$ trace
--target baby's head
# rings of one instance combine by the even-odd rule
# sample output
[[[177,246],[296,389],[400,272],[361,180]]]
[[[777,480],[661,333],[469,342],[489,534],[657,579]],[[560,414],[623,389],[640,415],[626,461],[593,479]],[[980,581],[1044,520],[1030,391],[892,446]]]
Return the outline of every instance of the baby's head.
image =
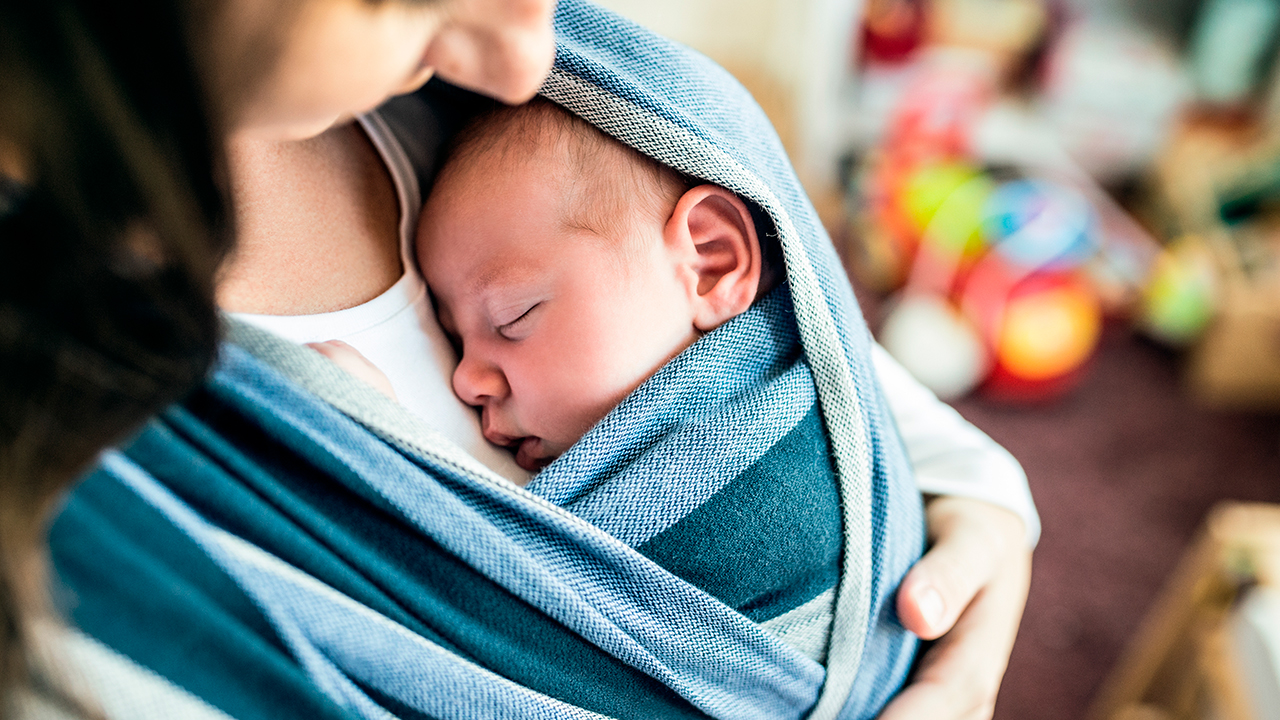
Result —
[[[762,253],[750,211],[736,195],[715,185],[692,185],[677,173],[627,147],[548,101],[538,100],[522,107],[501,109],[479,119],[460,134],[424,209],[417,237],[417,258],[436,299],[440,322],[459,346],[460,360],[452,383],[461,400],[482,409],[483,434],[492,442],[515,449],[519,465],[537,470],[561,454],[642,382],[701,335],[749,308],[761,287]]]

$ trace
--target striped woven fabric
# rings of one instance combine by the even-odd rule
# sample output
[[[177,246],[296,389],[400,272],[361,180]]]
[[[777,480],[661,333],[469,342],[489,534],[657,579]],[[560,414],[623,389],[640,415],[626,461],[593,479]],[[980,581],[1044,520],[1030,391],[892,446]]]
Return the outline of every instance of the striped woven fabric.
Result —
[[[564,0],[557,10],[558,59],[542,93],[631,146],[690,175],[728,187],[761,210],[785,256],[788,282],[745,314],[704,337],[642,386],[583,439],[523,489],[497,477],[400,407],[334,367],[317,354],[234,322],[216,372],[194,396],[155,420],[127,447],[111,452],[68,500],[50,535],[64,608],[85,633],[228,715],[239,718],[420,718],[558,717],[871,718],[903,682],[916,642],[893,618],[893,589],[922,549],[920,500],[870,366],[869,337],[837,258],[764,116],[737,83],[708,61],[582,1]]]

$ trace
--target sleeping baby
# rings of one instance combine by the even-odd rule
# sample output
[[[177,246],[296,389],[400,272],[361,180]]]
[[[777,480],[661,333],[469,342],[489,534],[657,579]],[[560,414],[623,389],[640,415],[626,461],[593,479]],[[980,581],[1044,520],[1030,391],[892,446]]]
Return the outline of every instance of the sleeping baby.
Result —
[[[831,667],[836,589],[843,576],[842,501],[812,380],[798,337],[787,288],[780,287],[782,261],[778,242],[763,242],[750,206],[723,186],[697,183],[624,145],[546,100],[485,114],[458,135],[424,209],[416,238],[417,260],[436,302],[438,317],[461,357],[451,382],[459,398],[480,411],[486,440],[513,451],[520,467],[539,473],[528,488],[615,536],[666,569],[736,610],[810,659]],[[905,678],[917,641],[880,605],[862,651],[843,645],[842,656],[861,660],[868,681],[859,693],[860,717],[872,717]],[[919,496],[913,487],[883,502],[909,521],[886,523],[876,542],[875,587],[892,589],[920,552]],[[355,350],[339,342],[312,346],[393,398],[390,382]]]
[[[533,472],[551,463],[654,372],[704,334],[744,311],[773,285],[750,210],[734,193],[713,184],[694,185],[677,172],[627,147],[549,101],[537,100],[520,107],[498,109],[467,128],[457,139],[423,212],[416,243],[417,259],[435,299],[439,320],[460,351],[452,387],[463,401],[481,410],[483,434],[493,444],[512,449],[520,466]],[[353,349],[338,342],[312,346],[357,376],[393,396],[389,381]]]

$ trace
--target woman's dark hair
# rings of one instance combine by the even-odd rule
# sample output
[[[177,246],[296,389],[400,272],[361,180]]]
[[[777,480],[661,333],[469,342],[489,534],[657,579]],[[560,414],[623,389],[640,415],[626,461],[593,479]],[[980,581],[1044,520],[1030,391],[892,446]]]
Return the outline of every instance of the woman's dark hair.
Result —
[[[213,296],[213,274],[229,243],[223,196],[216,178],[221,171],[221,146],[191,31],[216,4],[213,0],[0,0],[0,171],[11,175],[0,181],[0,714],[9,690],[26,681],[27,624],[44,597],[43,535],[48,513],[60,495],[105,446],[128,437],[152,413],[179,398],[201,380],[215,355],[219,331]]]

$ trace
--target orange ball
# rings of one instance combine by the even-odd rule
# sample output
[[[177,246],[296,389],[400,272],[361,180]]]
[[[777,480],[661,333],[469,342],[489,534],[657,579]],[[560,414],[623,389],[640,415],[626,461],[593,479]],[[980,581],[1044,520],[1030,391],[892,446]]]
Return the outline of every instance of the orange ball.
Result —
[[[1087,360],[1097,344],[1101,327],[1101,311],[1096,297],[1078,283],[1063,283],[1055,287],[1015,294],[1006,305],[995,349],[998,360],[1013,376],[1032,381],[1044,380],[1069,373]]]

